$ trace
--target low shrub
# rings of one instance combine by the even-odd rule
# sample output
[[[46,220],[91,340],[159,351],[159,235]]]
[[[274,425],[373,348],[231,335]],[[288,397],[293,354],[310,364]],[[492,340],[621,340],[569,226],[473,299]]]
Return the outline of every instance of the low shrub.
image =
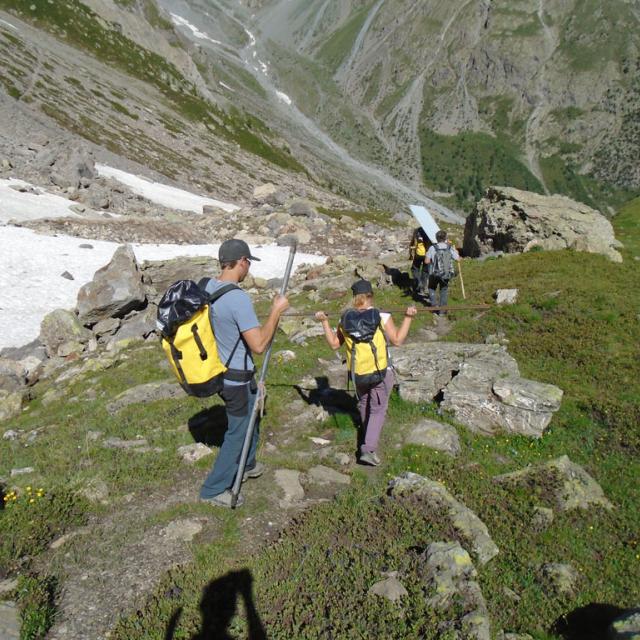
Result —
[[[0,575],[10,573],[44,550],[53,539],[72,527],[84,524],[86,520],[87,502],[69,489],[57,489],[47,492],[43,489],[27,486],[23,492],[9,491],[3,496],[4,508],[0,514]]]

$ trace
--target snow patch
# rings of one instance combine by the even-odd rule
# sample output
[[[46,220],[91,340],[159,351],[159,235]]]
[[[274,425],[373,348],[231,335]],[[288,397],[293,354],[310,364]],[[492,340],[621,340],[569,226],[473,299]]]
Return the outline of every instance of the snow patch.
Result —
[[[17,27],[16,27],[12,24],[4,20],[0,19],[0,24],[4,25],[16,31],[18,31]]]
[[[159,183],[101,164],[95,164],[96,170],[100,176],[113,178],[126,185],[135,193],[142,196],[155,203],[169,208],[202,213],[204,204],[217,207],[229,212],[237,210],[238,206],[202,196],[174,187]]]
[[[0,326],[4,327],[0,335],[0,348],[23,345],[38,337],[41,322],[46,314],[58,308],[75,309],[79,288],[93,279],[95,272],[110,261],[119,243],[84,239],[62,235],[56,236],[39,235],[32,230],[4,225],[0,229]],[[219,244],[195,245],[153,244],[147,245],[131,245],[139,262],[146,260],[162,260],[183,256],[217,256]],[[281,277],[284,273],[289,251],[288,247],[270,246],[251,246],[252,253],[262,260],[251,264],[252,275],[266,278]],[[321,264],[325,262],[325,257],[311,254],[297,253],[294,260],[294,270],[302,263]],[[61,276],[65,271],[74,276],[72,281]],[[212,260],[212,276],[217,273]],[[93,248],[84,248],[80,246],[89,245]]]
[[[252,46],[252,47],[256,45],[256,39],[255,37],[248,29],[244,28],[245,33],[249,36],[250,40],[250,46]]]
[[[170,13],[172,20],[176,25],[185,27],[191,31],[194,37],[201,39],[207,40],[215,44],[222,45],[220,41],[214,39],[204,32],[200,31],[197,27],[189,22],[184,18],[174,13]]]
[[[77,205],[77,203],[67,199],[41,190],[28,183],[21,180],[11,178],[0,180],[0,223],[6,223],[11,220],[22,221],[44,218],[69,217],[81,217],[69,208],[73,205]],[[22,192],[11,187],[17,187],[35,190]]]
[[[277,97],[288,105],[292,105],[292,101],[288,95],[282,92],[278,91],[276,91],[276,95]]]

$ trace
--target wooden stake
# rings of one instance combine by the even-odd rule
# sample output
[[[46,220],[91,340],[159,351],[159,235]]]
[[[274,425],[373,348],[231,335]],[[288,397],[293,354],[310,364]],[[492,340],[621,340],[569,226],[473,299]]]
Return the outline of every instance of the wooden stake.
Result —
[[[466,296],[463,278],[462,269],[462,260],[461,258],[458,262],[459,268],[458,268],[460,280],[463,299],[466,300]]]

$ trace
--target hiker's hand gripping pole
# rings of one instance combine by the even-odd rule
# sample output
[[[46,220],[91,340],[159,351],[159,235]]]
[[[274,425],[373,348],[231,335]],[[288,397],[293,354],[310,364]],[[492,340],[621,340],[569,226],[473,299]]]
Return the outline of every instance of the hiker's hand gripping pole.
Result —
[[[264,400],[265,390],[264,382],[265,380],[272,349],[273,341],[273,336],[270,341],[264,357],[258,383],[258,395],[253,405],[251,414],[244,440],[237,473],[231,491],[231,507],[235,509],[237,502],[245,470],[248,454],[252,442],[256,419]],[[297,243],[294,239],[291,244],[288,259],[282,284],[280,291],[280,296],[285,294],[292,269],[293,262],[297,247]],[[277,329],[277,324],[274,333],[274,337]]]

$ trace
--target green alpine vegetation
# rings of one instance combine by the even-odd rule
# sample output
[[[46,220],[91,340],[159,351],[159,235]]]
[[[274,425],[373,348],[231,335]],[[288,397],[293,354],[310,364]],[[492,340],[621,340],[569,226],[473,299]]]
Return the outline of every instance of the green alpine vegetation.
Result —
[[[445,638],[437,628],[448,616],[429,608],[418,558],[432,541],[464,539],[437,513],[416,502],[410,506],[385,497],[388,480],[407,470],[439,481],[483,520],[501,552],[484,566],[476,565],[493,628],[530,634],[538,640],[560,638],[557,623],[569,613],[591,603],[608,603],[622,608],[636,606],[640,596],[637,574],[640,566],[638,477],[640,473],[640,367],[636,349],[640,340],[635,289],[640,273],[640,207],[638,199],[623,206],[613,222],[624,245],[622,265],[600,256],[569,251],[541,252],[463,263],[467,303],[491,302],[493,291],[506,285],[520,289],[517,305],[455,313],[447,340],[481,342],[489,335],[503,332],[524,376],[563,388],[563,404],[540,440],[514,436],[485,437],[471,433],[431,403],[411,404],[393,394],[381,448],[384,464],[375,470],[353,467],[350,484],[335,500],[308,509],[269,543],[251,537],[259,523],[274,518],[268,497],[277,490],[268,476],[252,482],[250,498],[238,511],[215,511],[194,501],[168,501],[177,488],[190,486],[194,492],[212,462],[209,456],[186,470],[178,464],[174,450],[199,435],[197,416],[216,415],[221,401],[182,398],[131,405],[114,414],[106,407],[118,393],[142,383],[168,379],[159,345],[133,346],[104,361],[104,365],[72,381],[62,395],[42,402],[59,385],[47,381],[10,428],[23,431],[43,430],[26,448],[15,440],[1,440],[0,476],[7,476],[11,468],[32,465],[39,471],[27,481],[18,476],[5,491],[5,509],[0,512],[0,574],[30,573],[17,592],[26,619],[46,626],[51,600],[64,585],[65,554],[80,558],[95,543],[85,534],[71,538],[57,555],[47,548],[53,538],[114,513],[126,496],[139,491],[150,500],[168,500],[164,509],[122,524],[121,544],[178,518],[196,517],[210,524],[193,542],[194,560],[167,572],[151,597],[135,605],[136,611],[120,620],[110,637],[125,640],[191,637],[213,623],[207,613],[217,609],[230,637],[244,637],[260,623],[269,638]],[[354,419],[347,413],[337,413],[321,424],[300,421],[290,412],[308,376],[318,376],[318,359],[332,355],[322,338],[311,338],[305,347],[292,346],[280,332],[273,350],[294,349],[296,360],[273,365],[268,379],[269,397],[261,432],[278,436],[278,447],[258,454],[268,467],[308,471],[314,464],[333,464],[309,449],[309,437],[322,434],[341,452],[352,457],[356,439]],[[598,482],[615,509],[557,512],[549,528],[539,532],[530,525],[535,506],[553,506],[547,487],[536,493],[499,487],[492,477],[563,455],[585,468]],[[463,449],[457,458],[403,442],[406,430],[424,416],[454,425]],[[539,568],[544,561],[570,563],[580,574],[576,596],[552,596],[540,581]],[[367,594],[378,577],[396,570],[407,590],[399,605]],[[149,453],[120,452],[102,446],[97,433],[129,440],[143,435],[152,449]],[[78,493],[99,479],[108,486],[109,504],[88,503]],[[402,289],[390,288],[376,297],[380,308],[402,307],[408,302]],[[292,298],[294,307],[311,312],[319,306],[304,293]],[[320,303],[325,310],[334,314],[349,300],[347,295]],[[431,326],[431,315],[419,314],[409,336]],[[451,305],[463,303],[458,280],[451,287]]]
[[[494,185],[507,185],[529,191],[543,192],[542,185],[518,157],[518,149],[503,137],[493,137],[487,134],[468,132],[452,136],[439,135],[432,131],[424,130],[421,135],[421,147],[423,159],[423,177],[426,184],[434,190],[443,191],[453,194],[456,204],[460,207],[465,207],[481,198],[488,187]]]

